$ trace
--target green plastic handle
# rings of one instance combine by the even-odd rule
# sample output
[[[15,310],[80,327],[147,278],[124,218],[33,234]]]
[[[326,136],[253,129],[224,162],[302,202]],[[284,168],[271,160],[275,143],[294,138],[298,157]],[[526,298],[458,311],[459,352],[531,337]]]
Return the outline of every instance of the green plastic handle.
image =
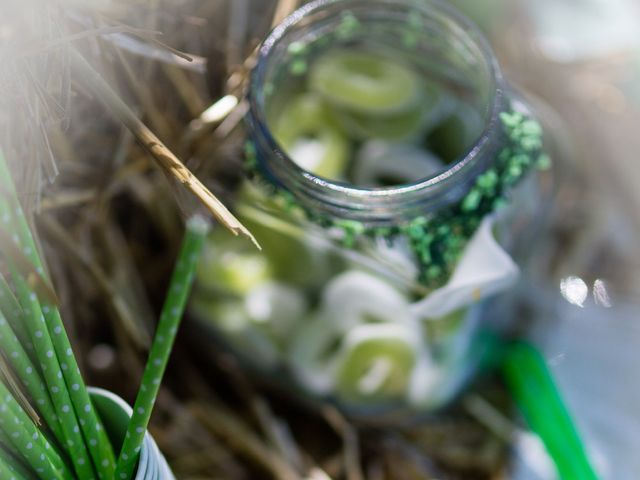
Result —
[[[503,352],[501,369],[510,392],[529,426],[541,439],[554,462],[561,480],[597,480],[598,476],[592,466],[576,428],[543,357],[537,349],[528,343],[519,341],[505,345]]]

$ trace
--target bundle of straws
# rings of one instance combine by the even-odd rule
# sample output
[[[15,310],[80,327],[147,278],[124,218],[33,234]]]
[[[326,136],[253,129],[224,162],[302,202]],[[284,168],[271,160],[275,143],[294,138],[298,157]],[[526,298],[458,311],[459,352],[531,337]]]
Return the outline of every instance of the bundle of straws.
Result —
[[[123,445],[113,445],[93,405],[77,364],[58,309],[56,297],[46,277],[45,268],[17,195],[9,170],[0,150],[0,252],[2,259],[0,280],[0,478],[17,480],[38,478],[50,480],[85,479],[128,479],[133,477],[151,414],[191,286],[197,261],[207,230],[207,224],[200,216],[190,219],[172,278]]]

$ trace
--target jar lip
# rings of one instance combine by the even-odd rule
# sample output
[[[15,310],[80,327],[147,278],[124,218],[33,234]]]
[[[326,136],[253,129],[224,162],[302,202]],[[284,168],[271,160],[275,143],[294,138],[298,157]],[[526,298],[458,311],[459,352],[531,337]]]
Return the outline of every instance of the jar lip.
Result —
[[[268,127],[265,111],[264,96],[259,93],[264,85],[267,60],[272,49],[287,33],[293,27],[305,17],[328,6],[348,2],[348,0],[314,0],[297,9],[274,28],[260,46],[256,65],[251,74],[250,89],[248,94],[250,122],[255,129],[258,123],[264,126],[259,131],[267,145],[282,163],[281,167],[288,170],[287,179],[275,177],[287,188],[287,180],[296,177],[299,183],[305,183],[314,189],[322,188],[352,199],[363,198],[381,197],[386,199],[433,190],[463,174],[473,166],[478,155],[491,140],[505,103],[506,95],[502,73],[496,57],[487,39],[475,24],[455,8],[442,0],[419,0],[421,7],[428,6],[432,7],[449,18],[463,30],[476,45],[488,69],[490,85],[494,87],[485,117],[485,126],[475,142],[464,154],[448,165],[446,169],[432,176],[421,179],[411,183],[380,187],[365,187],[330,179],[316,175],[302,168],[292,160],[280,146]],[[368,0],[368,4],[390,4],[389,0]],[[418,4],[415,0],[393,0],[407,5]]]

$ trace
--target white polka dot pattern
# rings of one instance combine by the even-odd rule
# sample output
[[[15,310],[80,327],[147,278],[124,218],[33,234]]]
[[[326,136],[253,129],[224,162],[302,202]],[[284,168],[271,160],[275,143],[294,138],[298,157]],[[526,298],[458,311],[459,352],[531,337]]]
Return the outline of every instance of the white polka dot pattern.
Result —
[[[4,432],[17,452],[26,459],[34,469],[42,469],[44,478],[59,479],[67,478],[70,474],[58,453],[54,451],[29,417],[15,400],[4,383],[0,382],[0,427]]]
[[[51,393],[51,399],[59,419],[59,423],[67,444],[69,455],[79,478],[88,479],[95,477],[94,465],[100,479],[111,480],[115,469],[115,459],[112,448],[96,414],[91,407],[90,399],[81,377],[60,317],[58,309],[54,305],[44,304],[31,289],[19,270],[11,265],[12,278],[18,299],[24,313],[24,324],[30,335],[36,355],[41,364],[40,370]],[[10,237],[40,275],[45,272],[26,219],[19,205],[13,184],[4,159],[0,152],[0,218],[7,221],[0,226],[13,233]],[[83,432],[85,436],[96,435],[98,446],[88,449],[83,437]],[[63,358],[68,367],[64,372],[59,364]],[[78,390],[67,386],[79,384]]]

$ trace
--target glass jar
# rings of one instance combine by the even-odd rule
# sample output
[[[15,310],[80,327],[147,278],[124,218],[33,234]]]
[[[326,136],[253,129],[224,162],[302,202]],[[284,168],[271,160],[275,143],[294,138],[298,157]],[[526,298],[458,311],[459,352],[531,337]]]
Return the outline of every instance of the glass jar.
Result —
[[[223,232],[215,233],[205,254],[192,304],[193,312],[247,365],[302,398],[333,402],[351,417],[380,422],[441,408],[459,392],[477,369],[485,346],[483,328],[500,322],[485,313],[492,298],[515,285],[520,274],[515,253],[539,217],[549,158],[542,153],[542,130],[523,103],[507,87],[490,47],[476,28],[446,4],[433,0],[320,0],[306,4],[277,27],[263,43],[251,81],[249,96],[247,163],[250,174],[238,193],[235,212],[261,243],[262,254],[240,239],[231,239]],[[371,75],[373,81],[398,82],[398,88],[383,99],[400,98],[412,84],[405,78],[420,78],[419,96],[409,96],[402,112],[390,108],[374,120],[361,113],[380,100],[339,85],[332,71],[323,80],[329,83],[315,86],[332,106],[359,103],[357,115],[351,112],[334,123],[309,102],[295,116],[287,106],[302,93],[324,58],[356,51],[356,60],[347,60],[347,70],[367,55],[383,55],[385,66],[360,70],[355,75]],[[359,180],[321,174],[304,163],[314,153],[307,147],[293,159],[292,149],[283,147],[288,131],[326,143],[323,164],[336,166],[335,158],[366,158],[350,165]],[[325,128],[358,132],[339,148]],[[285,125],[284,133],[275,134],[276,125]]]

